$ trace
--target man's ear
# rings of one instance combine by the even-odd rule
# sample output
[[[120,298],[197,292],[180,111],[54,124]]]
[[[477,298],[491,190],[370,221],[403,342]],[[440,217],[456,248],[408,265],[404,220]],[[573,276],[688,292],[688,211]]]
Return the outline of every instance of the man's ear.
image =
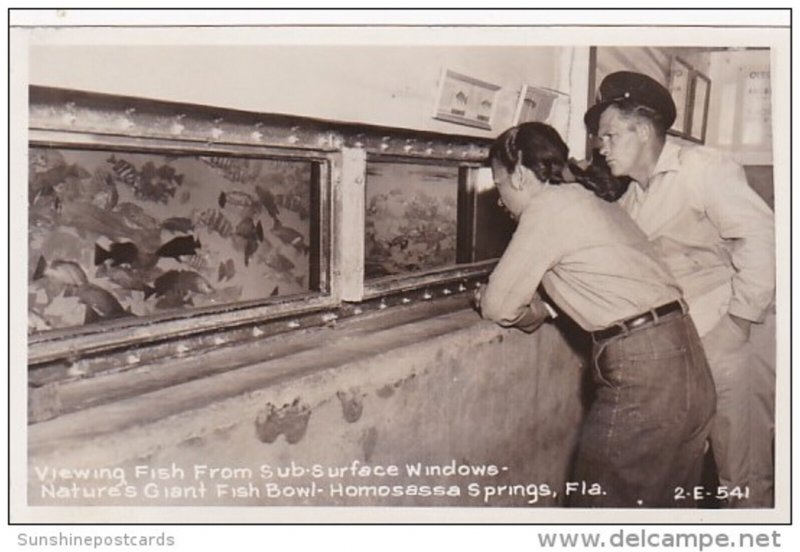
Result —
[[[641,142],[647,142],[651,140],[653,135],[653,130],[652,126],[641,121],[636,123],[636,131],[637,135]]]

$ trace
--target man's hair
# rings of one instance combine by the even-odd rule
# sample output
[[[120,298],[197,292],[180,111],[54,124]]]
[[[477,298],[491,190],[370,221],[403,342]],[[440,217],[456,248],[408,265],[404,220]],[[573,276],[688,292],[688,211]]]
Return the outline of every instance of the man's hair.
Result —
[[[529,122],[506,130],[494,142],[489,153],[489,162],[497,162],[511,174],[519,163],[531,170],[541,182],[557,185],[565,182],[564,169],[568,168],[578,182],[601,198],[607,201],[616,201],[627,189],[630,179],[626,177],[617,178],[612,175],[602,156],[595,152],[590,166],[583,170],[574,162],[568,159],[569,150],[557,131],[548,125],[536,122]]]
[[[665,139],[668,128],[662,114],[654,109],[636,102],[628,100],[621,100],[612,104],[608,107],[616,107],[624,118],[628,118],[644,120],[650,123],[654,129],[657,136],[661,139]]]

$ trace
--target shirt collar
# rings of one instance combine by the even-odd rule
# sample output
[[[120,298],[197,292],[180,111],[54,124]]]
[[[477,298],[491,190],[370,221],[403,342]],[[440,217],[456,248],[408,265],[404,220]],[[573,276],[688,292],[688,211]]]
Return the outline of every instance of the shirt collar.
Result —
[[[680,160],[679,156],[680,150],[680,146],[670,141],[666,141],[652,173],[651,177],[664,172],[678,171],[680,167]]]

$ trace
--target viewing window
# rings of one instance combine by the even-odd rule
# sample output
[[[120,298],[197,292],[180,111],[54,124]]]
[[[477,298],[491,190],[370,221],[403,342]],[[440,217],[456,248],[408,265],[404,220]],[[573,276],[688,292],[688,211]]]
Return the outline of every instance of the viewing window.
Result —
[[[72,327],[112,319],[147,316],[168,311],[287,296],[319,289],[319,272],[310,260],[313,176],[319,172],[311,162],[225,156],[35,147],[29,149],[29,320],[33,331]]]
[[[459,171],[457,166],[367,162],[365,236],[365,279],[422,271],[455,265],[457,254],[457,216]]]

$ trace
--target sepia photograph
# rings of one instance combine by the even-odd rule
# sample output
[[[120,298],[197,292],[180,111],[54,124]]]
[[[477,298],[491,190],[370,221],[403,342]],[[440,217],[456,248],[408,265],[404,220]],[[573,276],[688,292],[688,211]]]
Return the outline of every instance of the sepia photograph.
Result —
[[[95,24],[68,10],[59,16],[21,10],[10,26],[10,419],[11,521],[25,523],[723,523],[786,523],[790,518],[789,197],[790,27],[705,23],[702,29],[663,25],[294,25],[262,10],[247,21],[194,25],[190,11],[159,24],[159,12],[115,11],[115,24]]]

